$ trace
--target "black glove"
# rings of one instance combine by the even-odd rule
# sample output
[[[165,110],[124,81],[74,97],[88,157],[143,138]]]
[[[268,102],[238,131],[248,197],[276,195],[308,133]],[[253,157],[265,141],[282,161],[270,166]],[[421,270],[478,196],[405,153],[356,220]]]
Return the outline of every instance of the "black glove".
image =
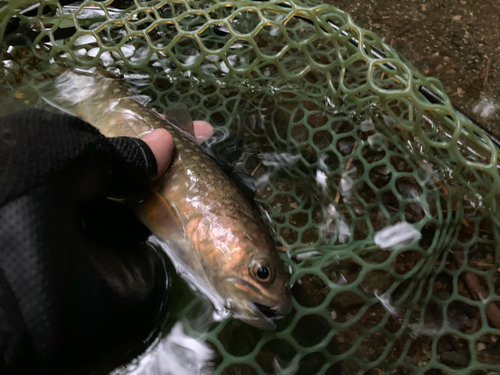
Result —
[[[0,118],[0,374],[57,374],[88,367],[115,351],[134,356],[134,343],[142,343],[158,325],[165,299],[167,282],[164,256],[144,243],[150,233],[124,206],[105,197],[142,188],[157,173],[156,159],[144,141],[125,137],[107,139],[90,125],[75,117],[35,110]]]

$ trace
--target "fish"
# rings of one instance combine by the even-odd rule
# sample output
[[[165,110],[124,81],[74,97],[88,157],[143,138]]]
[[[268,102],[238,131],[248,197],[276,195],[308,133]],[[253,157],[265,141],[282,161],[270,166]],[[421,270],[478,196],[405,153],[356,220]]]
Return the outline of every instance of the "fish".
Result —
[[[67,72],[57,78],[52,94],[43,97],[51,105],[80,117],[97,128],[107,137],[126,136],[139,138],[157,128],[163,128],[169,131],[174,141],[174,149],[170,165],[165,175],[153,183],[142,196],[131,205],[137,216],[161,242],[167,244],[172,256],[179,261],[221,299],[231,315],[255,327],[266,330],[273,330],[276,326],[274,320],[288,314],[292,308],[289,275],[275,245],[257,213],[228,177],[200,147],[195,141],[193,123],[186,106],[181,104],[175,105],[162,117],[145,105],[147,98],[133,95],[120,80],[105,77],[99,74],[78,74],[74,72]]]

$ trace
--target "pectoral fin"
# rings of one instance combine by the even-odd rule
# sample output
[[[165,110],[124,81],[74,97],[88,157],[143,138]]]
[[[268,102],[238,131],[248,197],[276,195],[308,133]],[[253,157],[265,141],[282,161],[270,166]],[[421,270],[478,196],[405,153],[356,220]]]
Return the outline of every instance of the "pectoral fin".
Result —
[[[169,122],[173,126],[178,128],[194,137],[195,136],[194,131],[193,122],[190,114],[187,107],[184,103],[176,103],[168,108],[165,114],[165,120]]]
[[[151,232],[164,241],[178,241],[184,239],[184,232],[179,222],[177,215],[174,210],[166,200],[159,194],[155,191],[151,189],[140,203],[135,203],[133,208],[139,218],[151,231]]]

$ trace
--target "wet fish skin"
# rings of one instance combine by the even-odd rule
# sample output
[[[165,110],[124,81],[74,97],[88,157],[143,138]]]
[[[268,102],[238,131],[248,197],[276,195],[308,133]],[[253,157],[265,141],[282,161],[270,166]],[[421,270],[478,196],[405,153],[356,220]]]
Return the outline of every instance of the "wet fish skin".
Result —
[[[135,101],[119,82],[95,74],[80,82],[79,92],[90,90],[81,101],[76,100],[71,110],[96,127],[106,136],[127,136],[138,137],[156,128],[165,128],[171,133],[175,145],[171,164],[165,176],[157,181],[136,209],[138,215],[154,234],[166,242],[184,264],[197,275],[214,291],[227,302],[236,317],[254,326],[265,329],[274,329],[275,324],[268,316],[270,311],[278,315],[285,315],[292,309],[288,275],[274,245],[251,206],[229,179],[201,149],[194,141],[191,128],[184,131],[174,126],[177,116],[164,120],[151,110]],[[258,279],[259,267],[267,268],[271,274],[267,280]],[[68,84],[76,84],[70,75]],[[263,313],[260,306],[264,306],[267,313]]]

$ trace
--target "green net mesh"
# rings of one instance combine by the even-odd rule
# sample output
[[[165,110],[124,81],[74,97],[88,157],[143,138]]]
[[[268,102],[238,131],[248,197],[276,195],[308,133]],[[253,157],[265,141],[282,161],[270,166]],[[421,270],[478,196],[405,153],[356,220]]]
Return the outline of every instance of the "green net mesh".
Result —
[[[186,290],[181,293],[171,326],[201,344],[209,354],[204,361],[187,349],[181,353],[193,373],[242,374],[438,374],[447,373],[498,374],[500,366],[500,229],[498,151],[481,130],[456,113],[438,81],[423,76],[373,33],[355,26],[348,14],[316,1],[140,1],[82,1],[62,7],[57,1],[43,1],[33,15],[24,11],[31,1],[0,2],[2,113],[42,103],[40,83],[70,68],[84,71],[95,70],[125,79],[136,92],[153,98],[149,105],[161,112],[178,100],[187,103],[194,118],[240,133],[246,150],[237,168],[255,177],[260,185],[256,200],[264,210],[264,216],[289,254],[283,256],[292,270],[294,309],[273,332],[260,331],[233,319],[208,325],[202,318],[207,302]],[[443,98],[444,104],[432,104],[418,91],[423,85]],[[16,32],[8,32],[16,24]]]

